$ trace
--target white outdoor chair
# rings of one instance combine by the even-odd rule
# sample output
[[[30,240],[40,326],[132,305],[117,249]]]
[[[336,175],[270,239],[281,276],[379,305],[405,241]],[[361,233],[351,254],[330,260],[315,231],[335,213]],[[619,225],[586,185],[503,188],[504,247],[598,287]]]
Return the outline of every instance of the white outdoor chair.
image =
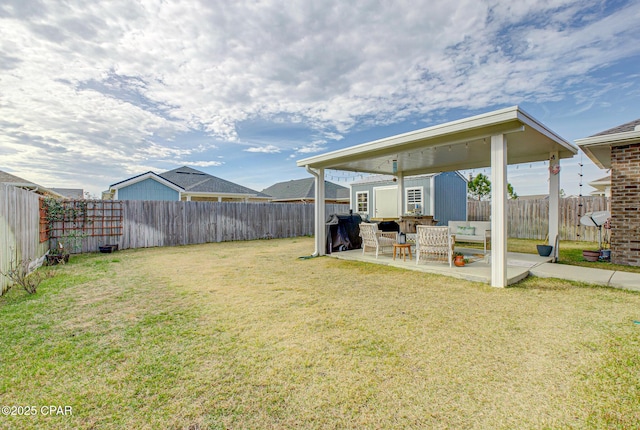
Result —
[[[450,268],[452,264],[453,253],[455,242],[455,236],[450,235],[448,226],[428,226],[418,225],[416,228],[416,260],[418,265],[421,257],[434,259],[448,261]]]
[[[367,250],[368,247],[376,250],[376,259],[381,251],[382,253],[384,248],[389,248],[393,249],[393,244],[397,242],[397,232],[382,232],[378,230],[378,225],[374,223],[362,223],[359,225],[360,229],[360,235],[362,238],[362,243],[363,255]]]

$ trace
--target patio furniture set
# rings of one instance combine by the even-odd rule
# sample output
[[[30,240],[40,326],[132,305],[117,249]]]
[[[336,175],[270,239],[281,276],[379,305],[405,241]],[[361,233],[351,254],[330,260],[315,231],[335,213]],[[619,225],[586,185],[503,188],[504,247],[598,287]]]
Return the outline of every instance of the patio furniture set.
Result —
[[[433,260],[447,262],[451,268],[453,259],[456,237],[462,242],[474,242],[483,243],[485,255],[487,248],[487,243],[490,243],[490,222],[470,221],[450,221],[448,226],[436,226],[416,225],[416,233],[401,234],[397,232],[388,232],[380,231],[377,223],[360,223],[360,234],[362,241],[363,254],[368,251],[375,251],[376,258],[387,249],[392,249],[394,261],[398,252],[405,262],[408,251],[410,261],[413,258],[411,248],[415,245],[416,265],[422,260]]]

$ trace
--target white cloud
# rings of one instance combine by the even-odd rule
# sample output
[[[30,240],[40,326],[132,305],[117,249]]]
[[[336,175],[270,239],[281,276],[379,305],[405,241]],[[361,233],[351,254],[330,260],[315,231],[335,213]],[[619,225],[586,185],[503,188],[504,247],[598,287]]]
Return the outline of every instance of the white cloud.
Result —
[[[457,108],[476,109],[503,104],[558,101],[569,96],[588,101],[605,89],[598,83],[581,88],[586,74],[626,57],[640,54],[640,35],[637,31],[640,4],[635,1],[607,16],[607,3],[599,0],[505,0],[433,2],[427,7],[416,7],[415,2],[274,1],[194,2],[148,0],[139,4],[121,0],[109,2],[81,1],[72,4],[43,0],[37,8],[22,0],[11,0],[0,5],[0,154],[4,163],[53,181],[71,165],[79,177],[89,175],[95,188],[112,174],[118,177],[134,168],[163,163],[240,141],[238,123],[253,119],[300,122],[327,141],[337,142],[357,124],[361,128],[391,124]],[[294,149],[301,154],[326,150],[327,142],[304,144],[298,139]],[[197,144],[181,138],[190,133],[204,133],[217,143]],[[275,144],[263,143],[245,152],[278,152]]]
[[[308,154],[321,152],[327,149],[325,141],[317,141],[308,145],[296,148],[295,149],[296,152],[300,154]]]
[[[251,147],[243,150],[247,152],[258,153],[279,153],[281,152],[280,148],[277,147],[273,145],[268,145],[267,146],[255,147]]]
[[[215,167],[220,166],[224,164],[223,162],[215,161],[189,161],[184,163],[189,166],[204,167]]]

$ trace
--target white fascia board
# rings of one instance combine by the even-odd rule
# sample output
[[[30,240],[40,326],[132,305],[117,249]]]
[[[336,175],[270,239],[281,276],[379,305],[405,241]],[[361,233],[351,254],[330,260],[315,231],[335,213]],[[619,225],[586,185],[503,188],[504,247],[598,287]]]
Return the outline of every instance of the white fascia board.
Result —
[[[298,160],[296,164],[300,167],[317,164],[337,158],[342,158],[360,154],[364,152],[380,150],[414,141],[440,137],[459,132],[507,122],[511,120],[517,119],[518,106],[512,107],[438,125],[389,137],[376,140],[351,147],[304,159]]]
[[[581,139],[577,139],[575,142],[580,148],[611,145],[612,146],[623,145],[640,141],[640,131],[631,131],[612,134],[593,136]]]
[[[148,172],[143,174],[110,186],[110,190],[117,190],[134,184],[148,179],[152,179],[180,193],[184,192],[184,189],[171,182],[152,172]]]
[[[578,153],[578,147],[567,141],[545,126],[541,123],[536,120],[524,110],[518,108],[518,119],[524,124],[534,129],[559,145],[569,152],[574,155]]]
[[[431,140],[435,142],[450,135],[455,141],[455,133],[462,134],[472,132],[477,134],[476,138],[487,137],[498,134],[505,134],[522,131],[522,127],[528,126],[545,136],[559,145],[572,156],[578,153],[578,148],[566,141],[543,125],[517,106],[503,109],[430,127],[402,134],[389,137],[297,161],[297,166],[302,167],[307,165],[315,167],[320,166],[325,167],[338,160],[342,162],[348,162],[350,157],[356,157],[363,153],[387,152],[394,149],[401,150],[402,145],[409,145],[413,142]],[[460,141],[468,140],[467,136]],[[444,146],[452,142],[445,142]]]
[[[585,153],[599,168],[604,169],[610,168],[611,161],[610,156],[610,147],[640,142],[640,131],[630,131],[626,132],[593,136],[581,139],[577,139],[575,142]]]

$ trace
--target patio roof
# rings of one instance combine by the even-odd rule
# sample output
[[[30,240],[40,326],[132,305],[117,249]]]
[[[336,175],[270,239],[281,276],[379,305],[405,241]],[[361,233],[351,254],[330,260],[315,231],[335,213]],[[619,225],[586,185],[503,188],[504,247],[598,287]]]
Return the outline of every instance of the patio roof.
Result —
[[[577,148],[540,123],[517,106],[507,108],[370,142],[320,155],[299,160],[296,165],[309,167],[373,173],[393,174],[400,170],[406,176],[429,173],[488,167],[491,163],[490,137],[499,134],[507,135],[508,154],[507,159],[508,164],[515,164],[547,160],[550,153],[557,151],[560,158],[571,158],[577,153]],[[397,160],[395,172],[393,160]]]
[[[325,215],[322,197],[324,193],[324,170],[329,169],[395,175],[400,189],[404,188],[404,176],[486,167],[491,166],[492,198],[492,213],[491,217],[492,245],[491,284],[497,287],[508,286],[506,242],[507,165],[549,160],[549,232],[550,244],[555,245],[554,238],[558,236],[559,222],[559,159],[574,157],[578,149],[518,107],[515,106],[366,143],[300,160],[296,164],[306,168],[316,179],[316,206],[315,223],[316,250],[314,255],[324,255]],[[403,208],[403,193],[399,192],[398,208]],[[553,255],[558,255],[556,246]]]

